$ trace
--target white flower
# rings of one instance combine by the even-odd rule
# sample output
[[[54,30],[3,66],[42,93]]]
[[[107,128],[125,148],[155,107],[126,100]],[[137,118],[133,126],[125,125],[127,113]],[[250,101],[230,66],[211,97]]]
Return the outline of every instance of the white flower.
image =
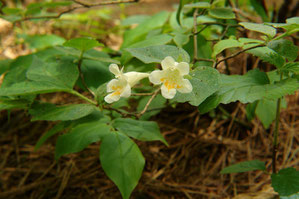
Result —
[[[131,94],[131,88],[135,85],[142,79],[149,76],[149,74],[147,73],[133,72],[123,73],[123,67],[120,71],[119,68],[116,64],[111,64],[109,67],[110,72],[114,74],[116,79],[112,79],[107,85],[107,91],[109,94],[103,99],[108,103],[112,103],[119,100],[121,96],[126,98],[130,96]]]
[[[178,91],[182,93],[190,93],[193,89],[191,84],[189,80],[183,78],[184,75],[188,75],[189,73],[189,64],[185,62],[179,62],[181,63],[175,62],[175,61],[172,57],[168,56],[161,62],[162,68],[162,70],[156,70],[152,72],[149,76],[149,81],[156,85],[162,84],[161,89],[162,96],[168,99],[172,99],[175,95],[177,90]]]

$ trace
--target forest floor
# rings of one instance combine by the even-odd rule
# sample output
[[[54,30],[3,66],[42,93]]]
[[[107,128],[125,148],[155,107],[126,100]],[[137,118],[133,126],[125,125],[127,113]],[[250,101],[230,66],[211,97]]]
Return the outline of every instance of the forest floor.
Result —
[[[196,107],[185,104],[180,104],[175,108],[167,107],[150,119],[158,122],[162,133],[169,144],[169,148],[159,142],[137,142],[146,160],[145,168],[140,181],[132,195],[132,199],[198,199],[202,198],[211,199],[223,198],[246,199],[273,199],[277,197],[270,185],[270,176],[259,171],[236,174],[221,175],[220,170],[226,166],[242,161],[257,159],[266,162],[267,171],[271,171],[272,143],[273,123],[269,130],[265,130],[261,122],[256,119],[250,122],[246,118],[245,105],[238,103],[232,103],[228,105],[223,105],[213,113],[200,115]],[[30,122],[30,118],[26,112],[19,110],[11,111],[9,120],[7,111],[0,112],[0,198],[13,199],[19,198],[26,199],[77,199],[81,198],[100,199],[121,199],[120,194],[116,187],[104,173],[101,167],[98,156],[99,143],[92,144],[81,152],[62,157],[58,162],[54,158],[56,136],[49,139],[37,152],[33,149],[40,136],[50,129],[56,123],[43,121]],[[282,110],[280,132],[279,137],[278,168],[294,167],[298,169],[299,161],[299,103],[299,92],[294,95],[287,97],[288,107]],[[167,1],[156,1],[152,0],[145,3],[127,7],[126,14],[136,14],[155,13],[161,10],[173,10],[173,4],[179,0]],[[78,103],[77,99],[65,93],[41,95],[40,99],[57,103]],[[7,45],[7,49],[0,49],[3,55],[17,56],[29,52],[23,46]],[[231,70],[236,73],[245,68],[249,54],[229,62]],[[111,43],[117,47],[119,40],[113,36],[109,36]],[[49,28],[46,32],[55,32],[54,28]],[[10,53],[4,51],[10,48]]]

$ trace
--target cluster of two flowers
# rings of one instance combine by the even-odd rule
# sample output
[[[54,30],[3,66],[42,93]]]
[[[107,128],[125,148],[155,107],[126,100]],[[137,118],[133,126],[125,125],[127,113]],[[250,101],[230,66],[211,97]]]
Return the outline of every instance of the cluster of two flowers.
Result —
[[[192,90],[192,86],[189,80],[184,78],[184,76],[189,74],[189,64],[185,62],[176,62],[172,57],[168,56],[161,62],[162,70],[156,70],[150,73],[132,72],[123,73],[123,67],[120,71],[119,68],[116,64],[111,64],[109,67],[110,72],[115,75],[115,79],[112,79],[107,85],[107,91],[109,94],[103,99],[108,103],[112,103],[119,100],[122,97],[128,98],[131,94],[131,88],[135,85],[142,79],[148,77],[151,83],[158,85],[162,84],[161,89],[161,95],[167,99],[172,99],[175,95],[177,91],[184,93],[190,93]]]

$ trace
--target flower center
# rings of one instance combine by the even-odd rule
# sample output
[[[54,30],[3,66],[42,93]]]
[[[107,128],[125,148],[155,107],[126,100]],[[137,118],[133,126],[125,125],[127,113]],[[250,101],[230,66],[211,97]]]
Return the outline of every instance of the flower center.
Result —
[[[166,70],[165,76],[160,79],[160,80],[165,86],[168,90],[172,89],[176,89],[181,88],[183,87],[179,84],[180,80],[180,74],[178,70],[176,69],[173,70],[172,68],[168,70]]]
[[[113,91],[112,96],[120,95],[122,90],[123,90],[123,87],[119,86],[112,86],[112,90],[114,90],[114,93]]]

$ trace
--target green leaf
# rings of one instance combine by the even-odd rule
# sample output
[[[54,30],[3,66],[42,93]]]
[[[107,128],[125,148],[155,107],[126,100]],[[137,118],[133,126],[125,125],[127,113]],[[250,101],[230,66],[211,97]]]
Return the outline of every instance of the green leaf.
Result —
[[[159,34],[161,35],[157,35],[144,40],[133,44],[129,46],[129,48],[146,47],[151,46],[162,45],[168,43],[172,40],[172,36],[171,36],[167,34]]]
[[[40,137],[38,141],[35,146],[35,151],[39,149],[44,143],[47,140],[54,135],[66,128],[70,125],[70,122],[60,122],[57,124],[52,128]]]
[[[4,14],[9,15],[18,15],[22,13],[22,9],[18,8],[14,8],[4,7],[2,10]]]
[[[266,22],[270,21],[269,18],[269,17],[266,12],[263,6],[262,6],[260,1],[256,0],[250,0],[250,2],[254,9],[262,18],[264,22]]]
[[[196,3],[187,4],[183,7],[188,8],[205,8],[206,9],[211,7],[211,4],[207,2],[198,2]]]
[[[123,134],[118,132],[113,132],[106,135],[103,139],[101,144],[100,153],[100,159],[102,167],[107,175],[116,185],[120,191],[122,195],[123,199],[129,199],[131,193],[136,186],[141,176],[144,167],[145,161],[143,156],[138,147],[130,138]]]
[[[199,66],[201,67],[198,67],[194,70],[189,73],[192,78],[190,81],[193,87],[193,89],[191,93],[181,93],[177,92],[177,93],[173,100],[179,102],[188,102],[192,105],[197,106],[202,103],[205,99],[214,93],[219,89],[219,80],[220,76],[218,71],[211,67]]]
[[[299,24],[299,17],[297,16],[298,17],[294,17],[286,19],[286,22],[289,24]]]
[[[141,120],[148,120],[153,116],[159,113],[162,108],[165,107],[166,100],[162,95],[158,94],[152,101],[148,107],[148,111],[139,118]],[[151,96],[145,96],[147,97],[142,97],[137,107],[137,111],[139,112],[143,110]]]
[[[298,192],[299,192],[299,171],[298,171],[294,168],[284,168],[286,169],[282,169],[276,174],[277,173],[273,173],[271,176],[272,182],[272,186],[276,192],[278,192],[280,196],[289,196]]]
[[[184,50],[180,48],[174,46],[166,45],[161,45],[159,46],[152,46],[141,48],[130,48],[126,49],[127,51],[131,53],[131,55],[137,58],[145,63],[161,63],[161,62],[165,57],[170,56],[174,58],[175,60],[182,59],[180,60],[186,62],[190,63],[190,58],[187,52]]]
[[[0,96],[14,96],[21,95],[38,94],[56,92],[70,92],[71,90],[69,89],[56,86],[50,83],[45,82],[41,82],[29,81],[28,82],[24,82],[16,83],[8,87],[2,88],[1,86],[0,91]]]
[[[214,18],[221,19],[234,19],[235,17],[235,15],[231,8],[213,8],[209,10],[209,15]]]
[[[239,40],[231,39],[225,39],[223,40],[222,40],[218,42],[214,45],[213,50],[212,57],[216,57],[216,55],[217,55],[224,50],[229,48],[242,47],[243,45],[244,44],[238,41]]]
[[[62,45],[69,47],[75,48],[81,51],[85,51],[93,48],[98,46],[102,46],[104,45],[100,43],[96,40],[91,38],[85,38],[81,37],[83,38],[75,38],[67,41]]]
[[[250,30],[262,33],[270,37],[271,38],[275,36],[276,34],[276,29],[272,27],[267,25],[254,23],[248,22],[242,22],[238,24],[242,25],[245,28],[249,30]]]
[[[254,101],[256,102],[251,103],[246,106],[246,116],[249,121],[250,121],[255,117],[255,113],[258,102],[259,101]]]
[[[162,142],[166,145],[168,146],[167,142],[161,134],[158,126],[156,122],[148,121],[141,121],[128,118],[118,118],[113,121],[113,127],[115,128],[122,133],[126,134],[126,135],[142,141],[155,141],[157,140]]]
[[[6,100],[2,100],[1,98],[0,103],[0,110],[4,110],[17,109],[25,109],[33,102],[31,101],[26,99],[22,99]]]
[[[275,120],[276,116],[276,104],[277,104],[276,100],[267,100],[263,99],[259,101],[257,106],[256,109],[256,114],[259,119],[262,123],[265,129],[268,129],[272,122]]]
[[[299,83],[295,78],[291,78],[285,79],[281,81],[270,84],[268,77],[265,73],[258,70],[250,70],[247,74],[243,75],[226,75],[222,74],[220,77],[220,82],[221,82],[219,90],[215,94],[211,96],[200,105],[199,109],[201,113],[206,112],[216,107],[219,103],[227,104],[232,102],[239,101],[242,103],[251,103],[257,100],[264,99],[272,100],[280,98],[288,94],[294,93],[299,87]]]
[[[146,36],[150,31],[161,27],[164,25],[168,18],[169,14],[168,12],[163,11],[151,17],[147,20],[140,24],[135,28],[131,30],[125,32],[124,37],[124,41],[121,47],[121,49],[126,48],[132,45],[133,44],[144,40]]]
[[[294,43],[289,40],[281,39],[280,40],[276,40],[270,41],[267,45],[268,47],[276,52],[280,55],[286,58],[290,61],[295,61],[298,55],[298,47],[293,44]]]
[[[278,68],[280,68],[284,65],[285,61],[284,58],[273,50],[267,47],[259,47],[246,51],[249,53],[259,57],[262,60],[269,63],[274,65]],[[245,45],[243,49],[246,49]]]
[[[180,20],[181,16],[181,12],[184,6],[185,5],[193,1],[194,0],[180,0],[180,3],[177,11],[176,18],[177,21],[180,26],[181,24],[181,18]]]
[[[299,74],[299,62],[289,62],[285,64],[280,70],[282,72],[291,72],[295,74]]]
[[[173,40],[177,46],[181,48],[181,47],[189,42],[190,38],[189,39],[190,35],[177,32],[178,33],[174,33],[175,35],[173,39]]]
[[[259,170],[265,171],[266,170],[265,163],[259,160],[254,160],[250,161],[247,161],[238,163],[227,167],[221,170],[221,174],[234,173],[238,173],[250,171]]]
[[[78,77],[79,73],[77,67],[78,66],[74,63],[73,58],[64,57],[59,60],[53,59],[49,59],[51,60],[44,61],[36,57],[33,58],[32,64],[29,68],[27,72],[27,77],[28,79],[33,81],[46,83],[50,85],[56,86],[57,88],[68,89],[72,89]]]
[[[22,38],[26,41],[25,42],[29,44],[29,48],[32,49],[43,49],[51,46],[62,45],[65,41],[65,39],[56,35],[28,35],[24,34],[18,36]]]
[[[76,104],[72,105],[56,106],[52,104],[46,103],[41,103],[43,104],[39,104],[33,105],[29,111],[29,113],[33,116],[32,121],[41,120],[57,121],[58,120],[66,121],[69,120],[75,120],[86,116],[93,112],[96,108],[94,105],[86,104]]]
[[[109,70],[107,64],[99,61],[88,60],[84,60],[82,63],[82,70],[81,68],[84,78],[85,82],[88,88],[95,92],[96,90],[99,86],[113,78],[113,76]],[[81,79],[78,80],[81,82]],[[83,85],[82,88],[84,88],[85,89]]]
[[[55,154],[55,159],[59,159],[62,155],[67,154],[78,152],[82,150],[88,146],[90,144],[101,140],[106,135],[111,133],[110,128],[107,124],[99,121],[94,122],[84,123],[83,123],[70,130],[70,132],[65,134],[58,137],[56,145]]]

